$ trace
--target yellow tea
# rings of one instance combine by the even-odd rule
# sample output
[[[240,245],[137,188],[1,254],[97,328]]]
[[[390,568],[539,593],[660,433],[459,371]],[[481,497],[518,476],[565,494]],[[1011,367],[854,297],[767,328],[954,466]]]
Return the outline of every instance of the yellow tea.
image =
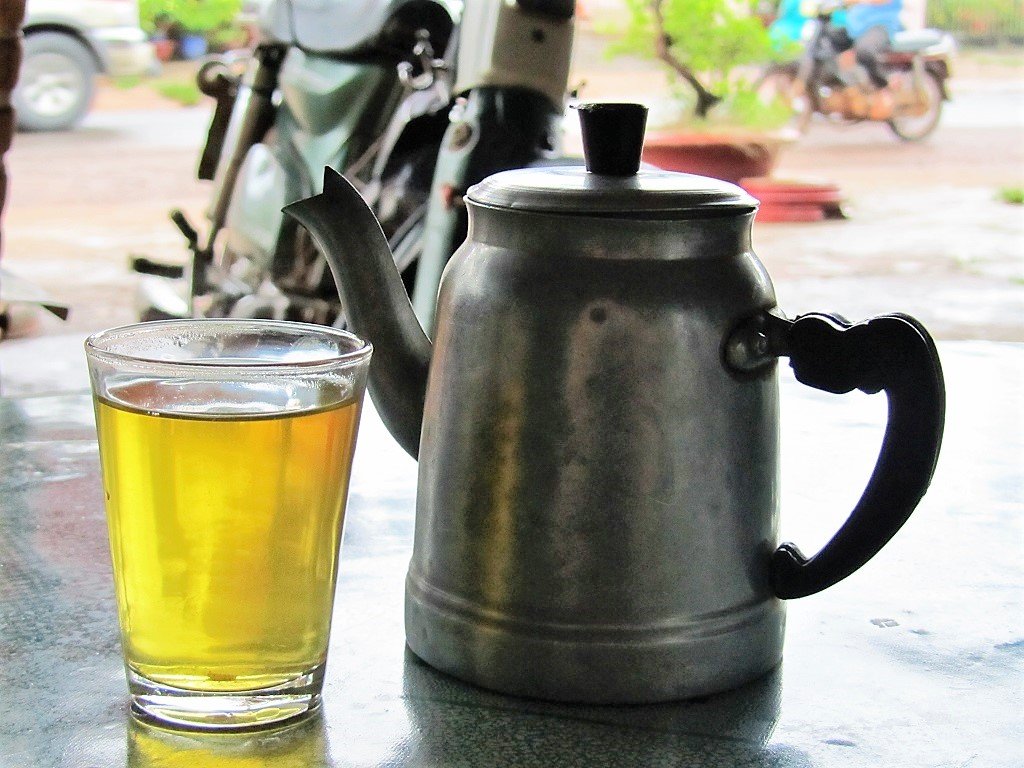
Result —
[[[125,657],[130,667],[149,680],[178,688],[214,692],[244,691],[275,686],[311,672],[325,663],[348,479],[360,408],[356,401],[320,407],[309,392],[310,405],[303,406],[304,393],[281,392],[282,406],[260,416],[230,414],[232,402],[239,411],[249,407],[245,393],[209,381],[167,385],[149,381],[110,391],[117,401],[97,398],[96,406],[110,538]],[[180,395],[186,387],[225,387],[223,402],[213,413],[177,412],[175,402],[196,401]]]

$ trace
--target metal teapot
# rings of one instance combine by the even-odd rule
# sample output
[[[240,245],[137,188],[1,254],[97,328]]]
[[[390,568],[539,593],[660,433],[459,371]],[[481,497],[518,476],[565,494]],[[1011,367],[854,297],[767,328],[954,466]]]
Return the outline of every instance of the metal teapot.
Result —
[[[426,662],[461,679],[507,693],[571,702],[634,703],[681,699],[733,688],[768,671],[782,659],[785,599],[813,594],[846,577],[872,557],[904,523],[930,484],[943,432],[944,386],[934,343],[918,321],[892,314],[852,325],[835,316],[815,314],[787,320],[777,308],[771,281],[751,249],[750,231],[758,203],[737,186],[693,175],[638,169],[645,111],[637,105],[581,106],[588,166],[514,170],[497,174],[468,189],[469,236],[447,266],[440,286],[433,343],[422,333],[380,228],[354,188],[328,169],[322,194],[285,209],[311,231],[336,273],[351,326],[376,346],[370,386],[376,407],[395,438],[419,461],[414,550],[406,583],[406,631],[409,647]],[[778,356],[788,356],[800,381],[831,392],[886,390],[890,412],[881,454],[861,501],[833,539],[810,559],[789,543],[778,546]]]

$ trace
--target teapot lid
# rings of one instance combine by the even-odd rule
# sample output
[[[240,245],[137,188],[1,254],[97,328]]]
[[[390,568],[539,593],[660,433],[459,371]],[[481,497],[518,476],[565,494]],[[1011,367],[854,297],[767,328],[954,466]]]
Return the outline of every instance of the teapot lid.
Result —
[[[579,105],[586,167],[560,166],[525,168],[497,173],[470,187],[466,194],[469,201],[484,206],[530,212],[642,219],[702,218],[709,216],[746,213],[757,209],[758,202],[738,186],[721,180],[689,174],[640,167],[647,108],[641,105],[604,103]]]

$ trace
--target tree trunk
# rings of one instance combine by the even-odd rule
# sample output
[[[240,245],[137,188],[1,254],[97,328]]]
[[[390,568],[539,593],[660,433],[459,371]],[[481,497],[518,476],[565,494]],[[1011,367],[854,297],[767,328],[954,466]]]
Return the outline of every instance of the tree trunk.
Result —
[[[697,103],[695,109],[696,117],[705,118],[710,109],[722,99],[707,90],[692,70],[676,56],[672,53],[671,48],[673,42],[671,36],[666,32],[661,0],[651,0],[650,7],[653,14],[657,32],[656,45],[656,56],[669,66],[693,88],[697,96]]]

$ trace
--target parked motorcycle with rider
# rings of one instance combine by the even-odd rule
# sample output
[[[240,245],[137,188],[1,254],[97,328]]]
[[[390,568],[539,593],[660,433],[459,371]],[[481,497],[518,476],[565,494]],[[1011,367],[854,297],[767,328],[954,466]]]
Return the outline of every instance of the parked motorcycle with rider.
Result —
[[[898,30],[895,16],[886,19],[886,13],[898,14],[899,4],[843,0],[795,0],[783,3],[783,9],[806,19],[802,25],[793,24],[794,18],[781,16],[776,23],[779,29],[801,29],[802,54],[799,59],[771,65],[762,77],[761,92],[787,101],[795,111],[795,126],[804,132],[815,113],[846,122],[874,121],[885,123],[900,140],[915,141],[925,138],[937,128],[944,103],[949,97],[947,86],[955,44],[951,35],[936,29]]]
[[[472,184],[493,173],[553,159],[560,154],[560,124],[564,112],[573,30],[574,0],[465,0],[463,8],[435,0],[270,0],[259,19],[260,41],[242,63],[214,58],[199,69],[198,83],[217,103],[197,175],[213,182],[206,224],[199,228],[178,211],[171,213],[191,252],[185,267],[136,258],[133,267],[144,276],[140,285],[141,317],[222,316],[270,318],[343,325],[346,319],[331,272],[306,231],[280,212],[286,204],[321,192],[325,165],[342,173],[359,189],[380,222],[422,323],[429,332],[440,274],[448,258],[466,236],[466,214],[461,195]]]

